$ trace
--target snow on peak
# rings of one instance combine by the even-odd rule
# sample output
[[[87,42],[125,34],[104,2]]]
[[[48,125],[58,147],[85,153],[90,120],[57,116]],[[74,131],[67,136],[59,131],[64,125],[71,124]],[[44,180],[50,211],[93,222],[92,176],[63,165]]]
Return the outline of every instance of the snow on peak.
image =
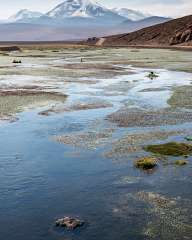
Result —
[[[50,17],[57,18],[76,17],[86,17],[93,18],[103,16],[108,12],[110,12],[112,11],[108,9],[101,5],[97,2],[93,0],[65,0],[65,1],[54,8],[54,9],[47,13],[48,16]]]
[[[20,21],[26,19],[38,18],[42,16],[43,14],[39,12],[31,11],[27,9],[23,9],[19,11],[14,15],[8,18],[10,19],[7,19],[11,22],[15,22]]]

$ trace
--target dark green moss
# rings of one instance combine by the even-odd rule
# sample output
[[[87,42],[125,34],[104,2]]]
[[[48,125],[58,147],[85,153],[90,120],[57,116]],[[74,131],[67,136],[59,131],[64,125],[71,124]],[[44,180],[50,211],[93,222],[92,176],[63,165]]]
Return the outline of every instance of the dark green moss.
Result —
[[[13,62],[11,63],[17,64],[21,64],[23,62],[20,60],[13,60]]]
[[[151,72],[148,74],[148,78],[153,79],[159,77],[155,72]]]
[[[192,136],[187,136],[189,137],[185,137],[185,140],[190,141],[192,141]]]
[[[192,155],[192,145],[186,144],[187,143],[182,143],[170,142],[170,143],[155,145],[150,145],[144,148],[144,150],[157,154],[166,155],[177,156]]]
[[[179,166],[183,166],[187,164],[188,162],[185,160],[179,160],[175,161],[175,164]]]
[[[135,161],[135,166],[138,168],[140,168],[144,170],[148,170],[154,168],[156,165],[157,167],[157,159],[153,157],[145,157],[140,159],[139,159]]]

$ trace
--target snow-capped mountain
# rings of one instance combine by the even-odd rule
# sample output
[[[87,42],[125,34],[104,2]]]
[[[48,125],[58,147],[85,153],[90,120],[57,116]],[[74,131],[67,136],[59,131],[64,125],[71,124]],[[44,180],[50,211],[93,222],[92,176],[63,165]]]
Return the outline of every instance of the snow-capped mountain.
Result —
[[[31,11],[27,9],[23,9],[21,10],[14,15],[10,17],[9,16],[8,22],[25,22],[30,20],[31,19],[35,19],[41,17],[43,14],[39,12]]]
[[[104,21],[103,24],[107,23],[108,22],[121,22],[126,19],[124,18],[126,17],[121,16],[117,13],[101,5],[97,2],[93,0],[65,0],[65,1],[57,6],[46,14],[49,17],[60,20],[63,19],[73,19],[77,18],[78,19],[87,18],[91,21],[95,20],[98,21]]]
[[[84,28],[87,33],[88,28],[90,32],[94,28],[98,30],[95,33],[95,37],[99,31],[98,29],[105,30],[113,28],[115,29],[115,33],[118,29],[122,32],[126,30],[120,28],[129,28],[125,31],[132,30],[143,24],[141,21],[147,19],[149,20],[143,26],[150,26],[157,22],[156,19],[148,19],[149,15],[144,14],[141,12],[128,9],[124,8],[120,8],[110,9],[102,5],[95,0],[63,0],[63,2],[58,5],[54,8],[45,14],[39,12],[35,12],[25,9],[21,10],[17,13],[9,18],[6,22],[11,23],[16,23],[21,24],[25,23],[36,25],[41,25],[53,27],[57,28],[61,28],[65,27],[66,31],[75,31],[79,28]]]
[[[121,16],[133,21],[136,21],[141,20],[147,18],[151,16],[150,14],[146,14],[139,11],[129,9],[125,8],[116,8],[112,9],[114,12]]]

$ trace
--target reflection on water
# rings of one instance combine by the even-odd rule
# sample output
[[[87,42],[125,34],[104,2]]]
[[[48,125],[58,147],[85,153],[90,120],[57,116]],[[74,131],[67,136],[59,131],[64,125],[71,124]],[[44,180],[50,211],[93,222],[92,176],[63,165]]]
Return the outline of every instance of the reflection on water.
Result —
[[[0,127],[0,231],[2,239],[10,240],[14,239],[41,240],[75,239],[84,240],[101,239],[106,240],[127,239],[138,240],[150,239],[161,240],[171,240],[192,239],[191,210],[192,201],[191,182],[192,156],[187,156],[188,165],[180,167],[172,163],[184,157],[161,156],[156,171],[147,172],[135,168],[134,160],[149,155],[143,148],[148,144],[161,143],[172,141],[186,142],[185,137],[192,135],[191,114],[191,85],[192,80],[191,65],[191,55],[187,52],[163,50],[140,50],[136,52],[126,49],[94,49],[72,50],[68,49],[57,52],[49,50],[45,51],[25,51],[21,53],[14,53],[9,56],[0,56],[0,98],[9,99],[5,92],[16,91],[35,92],[36,96],[35,103],[43,101],[43,104],[36,104],[31,108],[26,108],[29,104],[34,103],[34,96],[26,98],[20,95],[13,102],[19,109],[10,112],[15,121],[2,121]],[[79,217],[87,222],[84,226],[72,232],[55,228],[54,223],[56,219],[64,216]],[[147,74],[152,70],[157,72],[159,77],[155,79],[148,79]],[[1,100],[0,107],[5,112],[0,117],[5,114],[6,110],[10,109],[10,105]],[[15,56],[22,59],[22,64],[14,66],[11,61]],[[150,62],[143,61],[143,56],[150,58]],[[83,56],[84,62],[79,62]],[[43,90],[48,93],[42,95]],[[113,115],[113,122],[109,119]]]

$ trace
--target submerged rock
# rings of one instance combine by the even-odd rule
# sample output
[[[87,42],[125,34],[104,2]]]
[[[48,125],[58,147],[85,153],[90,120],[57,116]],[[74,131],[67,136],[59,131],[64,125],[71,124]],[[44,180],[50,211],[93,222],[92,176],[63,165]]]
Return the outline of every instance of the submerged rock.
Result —
[[[84,221],[80,220],[76,218],[68,217],[63,217],[65,218],[58,219],[55,223],[55,224],[57,227],[61,227],[65,228],[69,230],[73,230],[84,225]]]
[[[169,142],[170,143],[154,145],[150,145],[144,148],[146,151],[154,153],[163,155],[178,156],[192,155],[192,145],[187,144],[185,143]]]
[[[152,169],[157,166],[157,159],[154,157],[145,157],[140,159],[139,159],[135,161],[135,165],[136,167],[144,170],[148,170]]]

